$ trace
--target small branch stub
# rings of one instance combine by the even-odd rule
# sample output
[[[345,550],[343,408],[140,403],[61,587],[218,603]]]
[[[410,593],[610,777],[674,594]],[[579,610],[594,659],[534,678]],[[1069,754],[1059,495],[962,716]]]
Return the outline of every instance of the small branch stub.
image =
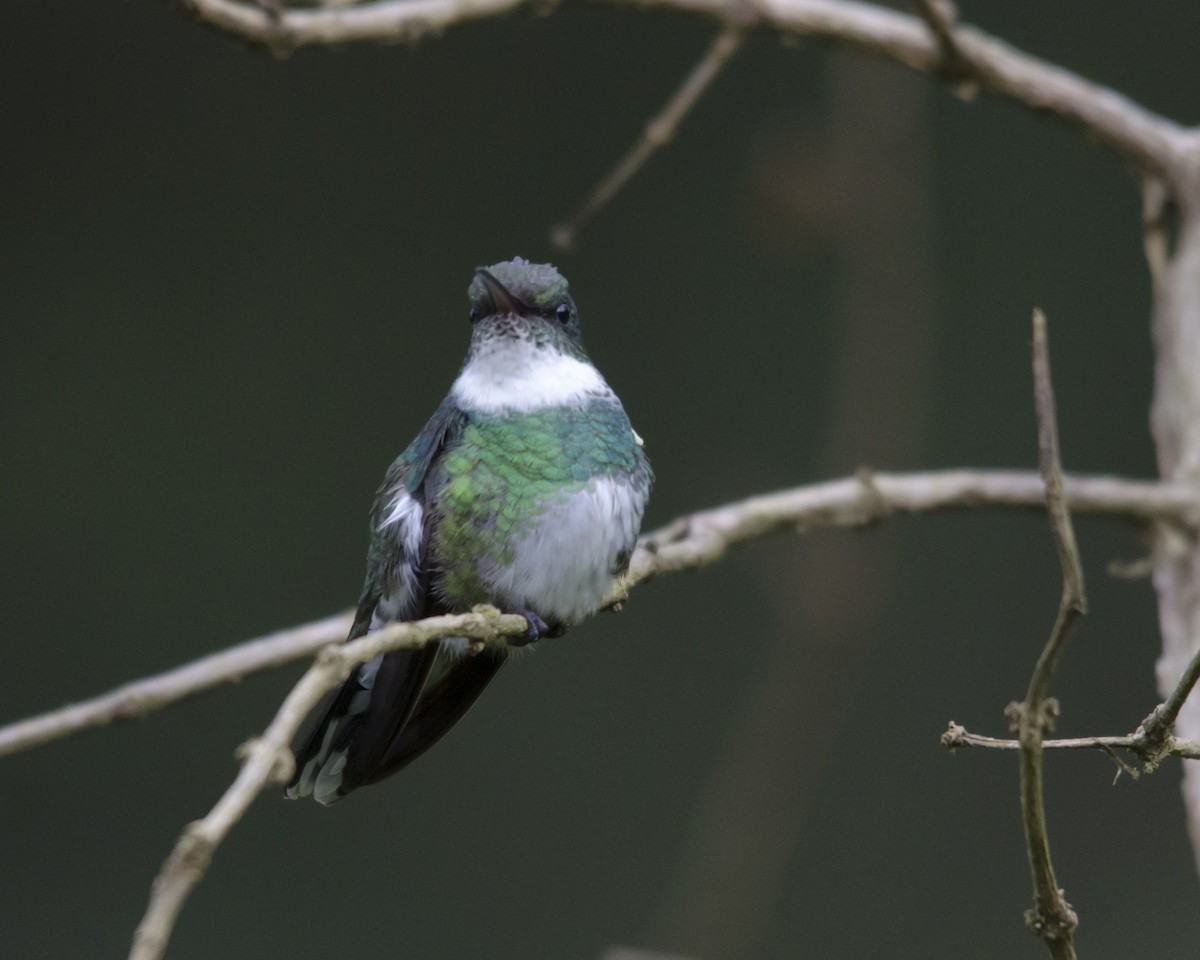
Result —
[[[917,0],[916,7],[921,18],[927,23],[937,42],[941,58],[937,72],[949,84],[954,95],[964,101],[970,101],[978,95],[979,87],[976,71],[970,59],[959,43],[956,34],[958,11],[950,0]]]

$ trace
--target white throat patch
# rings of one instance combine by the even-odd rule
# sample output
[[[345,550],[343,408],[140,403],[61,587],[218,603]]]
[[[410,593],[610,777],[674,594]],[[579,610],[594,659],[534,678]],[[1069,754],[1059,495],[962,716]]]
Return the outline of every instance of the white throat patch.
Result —
[[[505,340],[486,347],[466,365],[452,387],[450,396],[460,408],[490,413],[506,411],[525,412],[579,402],[589,395],[606,395],[612,392],[597,369],[590,363],[547,349],[538,349],[530,340]]]

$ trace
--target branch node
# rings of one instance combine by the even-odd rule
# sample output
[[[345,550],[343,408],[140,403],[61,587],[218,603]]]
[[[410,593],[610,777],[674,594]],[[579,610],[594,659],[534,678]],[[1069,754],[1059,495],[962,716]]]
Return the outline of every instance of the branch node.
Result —
[[[1026,910],[1024,915],[1025,923],[1031,932],[1048,942],[1070,942],[1074,931],[1078,926],[1078,916],[1065,898],[1063,888],[1057,888],[1057,896],[1052,904],[1043,904],[1035,901],[1034,906]]]
[[[266,752],[270,765],[270,778],[280,783],[286,783],[290,781],[295,768],[295,759],[290,749],[277,747],[258,737],[254,737],[240,744],[234,751],[235,759],[244,764],[260,751]]]
[[[1175,716],[1169,712],[1168,704],[1163,703],[1156,706],[1139,727],[1137,732],[1138,746],[1137,753],[1143,759],[1147,772],[1152,772],[1164,758],[1170,755],[1175,747],[1174,726]]]
[[[277,59],[286,59],[297,48],[297,42],[292,35],[285,18],[287,11],[282,0],[253,0],[254,4],[264,15],[267,22],[261,42],[270,54]]]
[[[958,23],[958,10],[950,0],[916,0],[917,12],[929,27],[938,47],[939,59],[935,72],[937,76],[949,85],[953,95],[965,102],[970,102],[979,94],[978,67],[962,46],[957,35]]]
[[[966,728],[954,721],[950,721],[947,730],[941,735],[940,740],[941,745],[953,751],[960,747],[969,746],[965,739],[967,732]]]
[[[856,526],[865,528],[877,525],[892,515],[894,509],[889,501],[877,485],[875,471],[868,466],[862,465],[856,471],[855,476],[861,488],[859,503],[859,516],[852,522]]]
[[[498,608],[490,604],[483,603],[474,605],[471,608],[470,613],[483,619],[488,624],[492,626],[501,614]]]
[[[317,650],[314,657],[315,662],[319,665],[324,666],[331,666],[337,663],[341,659],[340,648],[334,645],[328,645]]]
[[[1031,708],[1028,703],[1016,701],[1010,702],[1003,713],[1008,722],[1010,730],[1018,733],[1021,739],[1030,736],[1036,736],[1039,740],[1044,734],[1054,732],[1061,709],[1059,701],[1052,697],[1047,697]]]
[[[211,861],[214,848],[213,840],[205,833],[203,821],[197,820],[189,823],[183,832],[179,842],[168,859],[168,866],[173,871],[184,871],[200,876],[206,871]],[[168,870],[164,869],[164,875]]]

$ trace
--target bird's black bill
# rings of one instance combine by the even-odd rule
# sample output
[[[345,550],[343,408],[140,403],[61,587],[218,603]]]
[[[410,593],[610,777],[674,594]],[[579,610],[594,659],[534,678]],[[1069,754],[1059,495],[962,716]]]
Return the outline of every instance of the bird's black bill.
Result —
[[[476,273],[483,283],[493,304],[495,314],[519,314],[529,312],[529,307],[512,294],[487,268],[477,267]]]

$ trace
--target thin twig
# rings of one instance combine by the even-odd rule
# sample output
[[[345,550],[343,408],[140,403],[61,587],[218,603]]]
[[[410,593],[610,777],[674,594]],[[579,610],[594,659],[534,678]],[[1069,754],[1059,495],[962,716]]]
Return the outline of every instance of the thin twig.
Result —
[[[391,624],[357,640],[340,646],[324,648],[285,700],[262,736],[242,746],[243,763],[236,779],[205,817],[188,825],[154,881],[149,905],[134,937],[130,960],[158,960],[163,954],[180,911],[191,891],[204,875],[215,850],[257,796],[273,781],[286,782],[291,776],[294,761],[289,746],[305,717],[324,695],[346,679],[353,667],[385,651],[418,647],[447,636],[464,637],[487,645],[526,631],[528,625],[523,616],[501,615],[493,609],[480,609],[468,614],[428,618],[422,621]]]
[[[1040,309],[1033,312],[1033,361],[1035,400],[1038,421],[1039,465],[1045,485],[1046,506],[1063,576],[1063,583],[1059,617],[1032,675],[1025,699],[1026,704],[1035,708],[1044,700],[1044,690],[1054,670],[1067,635],[1074,621],[1086,612],[1083,572],[1065,493],[1057,428],[1056,408],[1051,378],[1046,319]]]
[[[1172,729],[1180,711],[1200,678],[1200,651],[1199,649],[1188,665],[1168,699],[1142,723],[1148,730],[1161,728]]]
[[[1050,854],[1044,807],[1042,769],[1044,733],[1052,727],[1058,705],[1044,694],[1073,622],[1086,611],[1082,568],[1064,491],[1045,318],[1040,310],[1033,311],[1033,363],[1035,403],[1037,412],[1040,467],[1046,489],[1046,505],[1062,571],[1063,589],[1057,618],[1032,674],[1024,702],[1012,709],[1020,745],[1020,781],[1022,814],[1035,897],[1034,907],[1026,912],[1026,924],[1045,941],[1054,960],[1074,960],[1073,932],[1079,920],[1058,886]]]
[[[1042,740],[1041,746],[1045,749],[1077,750],[1096,749],[1104,750],[1119,749],[1128,751],[1146,762],[1146,769],[1152,769],[1165,754],[1191,760],[1200,759],[1200,741],[1172,738],[1166,754],[1160,753],[1144,730],[1140,730],[1125,736],[1105,736]],[[941,744],[951,749],[976,747],[1005,750],[1015,750],[1021,748],[1020,740],[997,738],[973,733],[952,721],[941,737]]]
[[[551,242],[562,251],[572,248],[579,230],[616,195],[654,154],[672,140],[680,124],[743,43],[745,31],[743,26],[727,23],[717,35],[703,56],[659,114],[648,122],[640,138],[596,187],[573,217],[554,226],[551,231]]]
[[[620,593],[652,575],[695,569],[718,561],[732,545],[770,533],[827,526],[859,526],[896,514],[990,507],[1027,509],[1043,507],[1044,486],[1039,474],[1027,471],[956,471],[904,474],[870,473],[766,494],[684,516],[641,538]],[[0,757],[125,718],[140,717],[169,704],[255,672],[306,657],[325,644],[341,641],[348,631],[349,614],[340,614],[246,642],[171,670],[131,682],[96,697],[0,728]],[[1096,476],[1066,476],[1065,493],[1072,510],[1147,522],[1162,522],[1192,529],[1200,528],[1200,495],[1189,485]]]
[[[1018,50],[978,29],[956,24],[952,37],[981,87],[1076,126],[1142,170],[1174,179],[1200,150],[1196,135],[1108,88],[1090,82],[1069,71]],[[283,35],[291,48],[314,44],[334,45],[357,41],[413,41],[456,24],[503,15],[525,5],[529,0],[379,0],[342,8],[288,8],[275,20],[254,3],[235,0],[187,0],[181,5],[202,20],[242,39],[276,47]],[[752,0],[757,25],[785,35],[809,37],[847,44],[897,61],[914,70],[938,75],[945,63],[939,43],[922,19],[856,0]],[[737,25],[746,20],[747,0],[594,0],[607,5],[686,12]]]

